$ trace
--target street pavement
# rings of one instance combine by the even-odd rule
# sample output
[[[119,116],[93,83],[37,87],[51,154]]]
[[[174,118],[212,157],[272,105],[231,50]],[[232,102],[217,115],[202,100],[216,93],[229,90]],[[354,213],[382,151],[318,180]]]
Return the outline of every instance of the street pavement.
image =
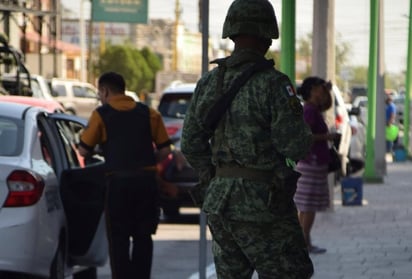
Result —
[[[317,255],[310,254],[316,271],[312,279],[412,279],[412,210],[410,206],[412,202],[412,162],[388,162],[386,174],[383,183],[363,183],[363,198],[362,205],[356,206],[342,206],[340,186],[335,187],[333,210],[317,214],[312,233],[312,240],[315,245],[328,249],[325,254]],[[170,272],[168,278],[155,275],[152,278],[189,279],[198,279],[200,275],[196,273],[179,278],[175,276]],[[213,265],[208,265],[206,279],[216,279]],[[172,269],[186,268],[197,262],[168,266]],[[155,251],[155,262],[161,251]],[[156,268],[164,269],[169,267],[164,266]],[[253,279],[257,279],[258,275],[254,274]],[[104,276],[98,278],[110,278]]]

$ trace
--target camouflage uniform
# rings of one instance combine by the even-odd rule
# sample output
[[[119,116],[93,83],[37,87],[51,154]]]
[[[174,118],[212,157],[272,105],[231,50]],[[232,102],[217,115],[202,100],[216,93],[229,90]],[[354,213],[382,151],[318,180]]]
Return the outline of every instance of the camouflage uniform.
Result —
[[[261,279],[285,278],[308,279],[313,272],[313,267],[306,248],[293,200],[297,179],[292,168],[287,165],[285,157],[295,161],[304,157],[310,149],[312,138],[311,131],[302,118],[302,108],[288,77],[273,68],[256,73],[251,78],[239,91],[228,110],[223,116],[215,131],[208,130],[203,123],[203,117],[217,100],[218,68],[215,68],[200,79],[197,85],[185,119],[181,144],[182,150],[191,165],[199,172],[201,189],[205,190],[204,201],[201,200],[203,210],[208,214],[208,224],[213,236],[213,252],[218,278],[231,279],[251,278],[255,269]],[[237,49],[226,60],[226,69],[223,81],[223,92],[228,89],[231,82],[250,65],[262,58],[261,54],[251,49]],[[231,7],[239,3],[266,4],[268,0],[235,0]],[[220,169],[230,169],[231,172],[221,175]],[[278,37],[276,24],[276,32],[272,32],[269,38]],[[241,9],[249,13],[254,9]],[[230,29],[225,36],[231,36]]]

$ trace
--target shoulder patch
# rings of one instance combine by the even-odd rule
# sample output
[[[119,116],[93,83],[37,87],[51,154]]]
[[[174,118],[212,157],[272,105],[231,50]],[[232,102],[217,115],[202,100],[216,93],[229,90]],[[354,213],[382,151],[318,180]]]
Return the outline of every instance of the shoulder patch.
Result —
[[[295,114],[299,115],[303,114],[303,108],[299,98],[297,97],[295,89],[291,84],[285,86],[288,97],[288,103],[290,108]]]
[[[287,84],[286,89],[290,97],[295,96],[296,94],[294,87],[290,85],[288,85]]]

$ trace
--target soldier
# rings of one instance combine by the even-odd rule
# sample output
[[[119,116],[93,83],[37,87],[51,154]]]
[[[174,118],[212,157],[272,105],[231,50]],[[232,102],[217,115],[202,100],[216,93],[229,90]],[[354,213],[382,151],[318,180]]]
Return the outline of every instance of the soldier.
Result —
[[[268,0],[235,0],[230,6],[223,27],[223,38],[229,37],[236,45],[231,56],[217,60],[218,66],[203,76],[198,82],[185,119],[181,144],[182,150],[189,162],[199,173],[200,183],[192,195],[201,206],[208,216],[208,225],[213,237],[213,253],[218,278],[231,279],[242,279],[251,278],[255,270],[261,279],[278,278],[299,279],[310,278],[314,271],[297,217],[297,213],[293,200],[298,175],[293,169],[294,162],[304,157],[309,150],[312,142],[312,133],[303,118],[301,105],[289,78],[272,67],[255,67],[263,61],[268,62],[264,57],[273,40],[279,37],[278,27],[273,7]],[[228,106],[220,97],[234,91],[239,91]],[[252,74],[244,75],[245,72],[249,72],[254,68]]]

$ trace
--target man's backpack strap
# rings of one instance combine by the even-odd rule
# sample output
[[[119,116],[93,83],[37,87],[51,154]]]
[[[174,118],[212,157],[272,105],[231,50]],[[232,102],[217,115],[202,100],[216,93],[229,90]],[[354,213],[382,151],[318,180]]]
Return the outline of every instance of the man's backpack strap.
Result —
[[[237,78],[232,81],[230,86],[228,90],[222,95],[224,73],[226,69],[225,62],[226,58],[215,60],[215,61],[219,66],[217,89],[218,92],[221,96],[208,112],[203,120],[205,127],[206,128],[214,131],[223,115],[227,110],[240,89],[253,75],[254,73],[268,69],[273,68],[275,62],[272,60],[263,59],[255,63],[242,72]]]

